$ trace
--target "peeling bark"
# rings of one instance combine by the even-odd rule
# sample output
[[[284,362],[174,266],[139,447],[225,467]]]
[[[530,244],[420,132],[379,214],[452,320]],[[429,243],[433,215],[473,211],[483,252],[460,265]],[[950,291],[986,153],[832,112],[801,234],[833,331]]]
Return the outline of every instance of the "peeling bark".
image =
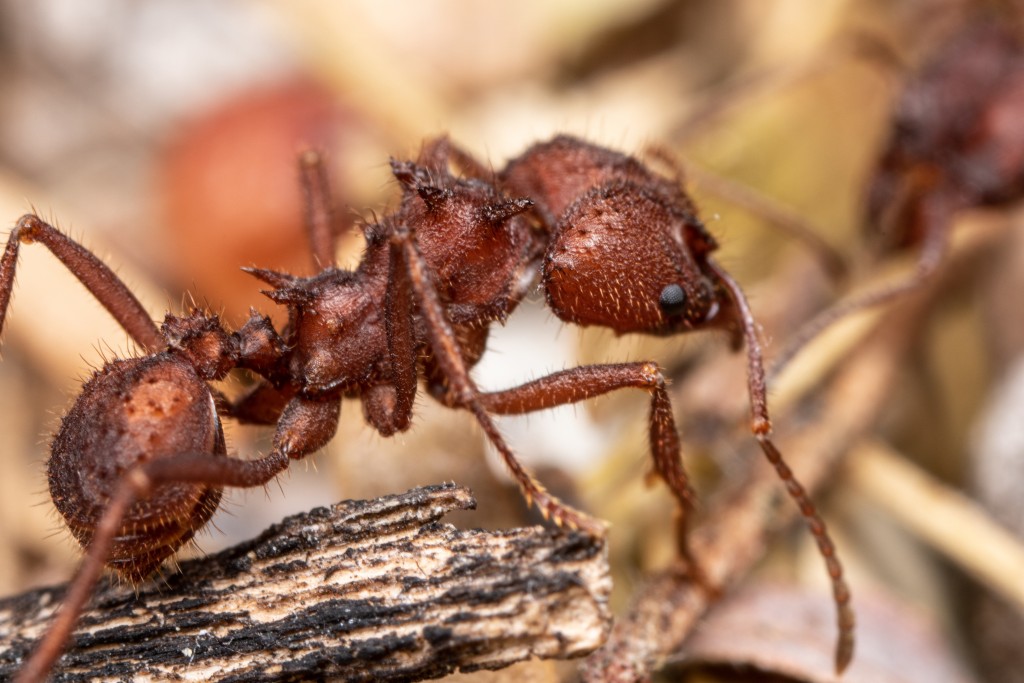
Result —
[[[445,484],[369,501],[349,501],[288,518],[253,540],[208,557],[182,563],[180,571],[161,582],[149,581],[136,590],[113,581],[103,582],[75,633],[73,647],[59,660],[53,680],[165,680],[272,681],[309,679],[407,681],[438,677],[457,670],[496,669],[532,657],[579,657],[603,643],[611,623],[607,602],[610,586],[604,542],[576,532],[567,533],[538,527],[497,532],[463,531],[438,521],[446,512],[476,507],[468,490]],[[46,627],[65,589],[56,586],[0,600],[0,680],[11,676]]]

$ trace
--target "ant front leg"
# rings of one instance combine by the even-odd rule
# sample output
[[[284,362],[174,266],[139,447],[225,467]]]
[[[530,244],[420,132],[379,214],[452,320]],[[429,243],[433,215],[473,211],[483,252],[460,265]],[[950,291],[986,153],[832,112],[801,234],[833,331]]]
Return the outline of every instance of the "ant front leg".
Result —
[[[680,552],[698,581],[709,589],[714,590],[691,553],[688,540],[687,525],[690,515],[696,506],[695,494],[690,486],[681,457],[681,447],[664,376],[656,364],[649,362],[627,363],[584,366],[553,373],[513,388],[480,394],[479,400],[488,412],[503,415],[523,414],[590,399],[621,389],[634,388],[650,391],[649,440],[654,469],[669,488],[679,505],[677,540]]]
[[[308,150],[299,155],[300,184],[305,196],[305,219],[314,267],[317,271],[337,266],[336,253],[338,232],[335,222],[335,213],[329,179],[322,154],[313,150]]]
[[[392,250],[400,255],[407,270],[415,301],[424,321],[430,349],[438,368],[446,378],[453,403],[471,412],[499,453],[529,503],[535,504],[545,517],[549,517],[557,524],[580,529],[594,536],[603,536],[606,528],[602,522],[567,505],[551,494],[525,469],[501,435],[483,402],[479,391],[469,374],[468,367],[434,285],[428,266],[418,248],[414,238],[406,229],[392,235]]]
[[[13,288],[16,266],[20,244],[38,242],[47,247],[109,312],[127,332],[135,342],[150,352],[158,351],[166,345],[156,325],[135,296],[113,271],[83,246],[33,214],[29,214],[20,218],[10,235],[0,263],[0,330],[2,330]]]

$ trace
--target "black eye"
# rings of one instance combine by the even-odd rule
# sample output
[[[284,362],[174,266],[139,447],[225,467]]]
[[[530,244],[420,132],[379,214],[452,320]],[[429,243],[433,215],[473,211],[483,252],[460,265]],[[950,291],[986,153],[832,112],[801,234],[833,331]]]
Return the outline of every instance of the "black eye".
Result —
[[[687,301],[686,293],[679,284],[671,284],[664,287],[659,298],[659,305],[665,315],[675,315],[680,314],[684,311]]]

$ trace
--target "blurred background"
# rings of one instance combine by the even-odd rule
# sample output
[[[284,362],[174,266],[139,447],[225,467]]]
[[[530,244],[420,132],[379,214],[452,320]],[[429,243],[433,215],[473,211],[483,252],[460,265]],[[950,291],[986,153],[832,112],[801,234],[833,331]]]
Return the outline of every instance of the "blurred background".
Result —
[[[397,198],[387,159],[415,157],[423,140],[445,133],[495,169],[534,143],[564,131],[637,155],[654,145],[682,159],[702,216],[721,244],[719,260],[745,287],[772,356],[811,314],[874,273],[861,228],[866,184],[889,132],[891,106],[911,70],[984,4],[960,0],[675,0],[527,2],[372,2],[200,0],[1,0],[0,5],[0,225],[34,209],[91,248],[123,277],[157,319],[195,299],[238,326],[251,307],[282,318],[242,265],[310,274],[295,153],[310,145],[326,152],[345,235],[343,263],[355,264],[362,248],[361,224],[387,212]],[[858,677],[856,664],[845,681],[1021,681],[1020,604],[945,549],[952,545],[1019,578],[1021,552],[1011,535],[990,556],[975,535],[951,524],[938,541],[914,524],[928,509],[899,510],[877,489],[911,465],[910,487],[953,501],[956,513],[1024,531],[1023,330],[1018,299],[1024,272],[1024,209],[1011,203],[966,219],[1001,226],[998,257],[963,269],[922,318],[877,426],[890,458],[868,473],[850,462],[828,474],[822,500],[858,596],[888,618],[886,677]],[[49,437],[83,381],[105,359],[133,352],[125,334],[43,248],[23,249],[0,361],[0,595],[68,579],[79,555],[49,502],[44,468]],[[441,408],[421,394],[412,431],[386,441],[364,425],[360,406],[346,402],[337,438],[329,448],[264,491],[235,493],[198,545],[207,553],[253,535],[288,513],[345,498],[368,497],[451,479],[473,487],[484,505],[459,523],[497,527],[534,521],[467,416]],[[579,363],[653,358],[669,373],[688,463],[705,497],[721,482],[740,481],[749,465],[744,358],[715,333],[654,340],[562,326],[535,294],[495,332],[474,377],[482,387],[501,388]],[[554,491],[614,523],[610,544],[621,608],[636,580],[671,557],[672,503],[660,486],[647,487],[646,397],[622,391],[597,402],[500,422],[515,449]],[[820,561],[801,526],[786,536],[759,572],[776,590],[780,584],[823,605],[826,662],[832,630]],[[854,284],[831,282],[809,249],[742,200],[738,185],[789,209],[854,265]],[[668,680],[768,680],[756,652],[716,659],[694,650],[662,675]],[[245,455],[268,450],[268,431],[229,427],[229,451]],[[549,681],[572,676],[572,666],[538,663],[511,675]],[[779,666],[770,680],[832,680],[817,669]]]

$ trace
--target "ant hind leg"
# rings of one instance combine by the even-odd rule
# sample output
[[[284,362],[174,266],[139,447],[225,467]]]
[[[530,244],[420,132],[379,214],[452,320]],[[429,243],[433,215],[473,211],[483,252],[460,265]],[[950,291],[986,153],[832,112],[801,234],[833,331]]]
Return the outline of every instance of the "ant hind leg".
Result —
[[[291,460],[301,458],[325,445],[336,430],[340,408],[340,399],[318,401],[295,396],[283,410],[275,433],[273,451],[260,459],[246,460],[202,453],[187,453],[145,462],[126,472],[120,480],[95,528],[84,558],[68,589],[63,603],[50,627],[16,678],[17,683],[41,681],[65,648],[68,639],[92,592],[133,504],[150,496],[158,486],[171,483],[188,483],[210,488],[236,487],[249,488],[265,485],[287,468]]]
[[[135,342],[150,352],[156,352],[164,346],[164,340],[158,328],[136,297],[108,266],[80,244],[33,214],[21,216],[10,235],[3,255],[0,259],[0,331],[2,331],[13,288],[17,261],[20,244],[38,242],[47,247],[108,311],[127,332]]]
[[[204,454],[187,454],[147,462],[132,469],[123,476],[96,526],[85,555],[65,594],[63,602],[47,631],[15,678],[15,683],[27,683],[43,680],[65,648],[72,631],[87,603],[106,563],[113,545],[133,504],[150,496],[156,487],[168,483],[191,483],[214,487],[254,487],[267,483],[288,466],[289,458],[278,449],[271,454],[259,460],[241,460]]]

